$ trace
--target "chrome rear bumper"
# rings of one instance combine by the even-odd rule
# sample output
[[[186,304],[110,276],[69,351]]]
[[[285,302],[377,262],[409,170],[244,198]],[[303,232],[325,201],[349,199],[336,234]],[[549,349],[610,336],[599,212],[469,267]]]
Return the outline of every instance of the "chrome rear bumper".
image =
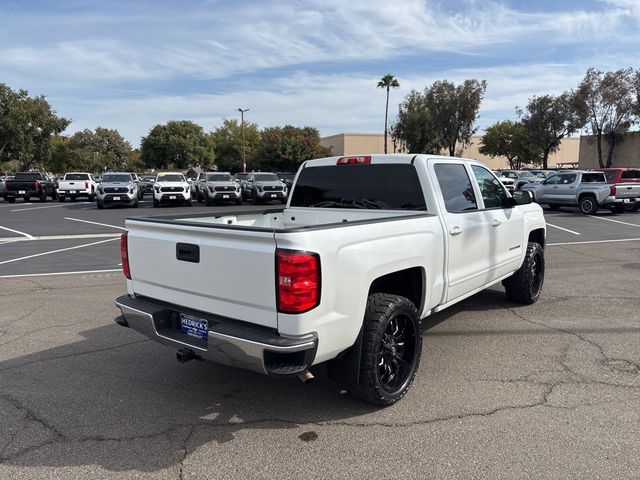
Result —
[[[226,318],[202,313],[145,298],[135,298],[125,295],[116,299],[115,303],[121,310],[122,316],[115,319],[116,323],[133,329],[162,344],[180,349],[192,351],[195,357],[274,376],[283,377],[295,376],[304,371],[313,363],[318,344],[317,335],[313,333],[294,338],[282,337],[272,330]],[[208,340],[202,340],[191,337],[181,332],[179,322],[181,312],[207,320],[208,326]]]

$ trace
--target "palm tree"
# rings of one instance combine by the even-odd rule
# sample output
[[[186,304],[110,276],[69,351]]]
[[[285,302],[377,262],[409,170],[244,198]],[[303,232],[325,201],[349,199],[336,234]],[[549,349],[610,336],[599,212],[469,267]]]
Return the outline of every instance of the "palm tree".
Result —
[[[391,74],[387,74],[381,78],[377,85],[378,88],[386,88],[386,102],[385,115],[384,138],[384,153],[387,154],[387,134],[388,112],[389,94],[390,88],[396,88],[400,86],[398,80]]]

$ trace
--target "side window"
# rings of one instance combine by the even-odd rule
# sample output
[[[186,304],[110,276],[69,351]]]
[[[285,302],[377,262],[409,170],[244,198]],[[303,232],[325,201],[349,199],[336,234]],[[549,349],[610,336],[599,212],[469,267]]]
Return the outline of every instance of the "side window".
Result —
[[[575,182],[577,177],[576,174],[565,174],[561,176],[562,180],[561,181],[562,184],[571,184]]]
[[[547,184],[556,185],[561,183],[561,175],[553,175],[549,177],[544,182],[544,184]]]
[[[454,213],[477,210],[477,204],[471,183],[464,165],[460,164],[436,164],[434,168],[445,203],[447,211]]]
[[[484,202],[485,208],[497,208],[506,206],[507,195],[503,186],[487,169],[476,165],[472,165],[472,170],[480,188]]]

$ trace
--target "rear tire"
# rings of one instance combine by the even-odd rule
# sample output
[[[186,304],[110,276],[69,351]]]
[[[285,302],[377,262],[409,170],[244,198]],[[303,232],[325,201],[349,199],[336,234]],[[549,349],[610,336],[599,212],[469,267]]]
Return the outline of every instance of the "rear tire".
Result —
[[[75,202],[77,198],[76,196],[71,196],[69,197],[71,202]]]
[[[95,197],[96,198],[94,193],[93,193],[89,195],[88,200],[88,201],[93,202],[95,201]]]
[[[369,403],[382,406],[391,405],[401,399],[407,392],[412,384],[419,365],[422,346],[422,340],[418,315],[415,305],[408,299],[401,296],[377,293],[369,296],[363,325],[363,338],[359,382],[351,387],[354,395]]]
[[[4,197],[6,198],[4,199],[10,203],[15,203],[16,199],[15,197]]]
[[[62,203],[65,202],[65,198],[67,197],[59,195],[58,197],[58,201]]]
[[[30,200],[30,196],[27,195],[23,196],[24,203],[25,202],[29,202]]]
[[[628,209],[633,212],[638,212],[636,211],[640,210],[640,202],[636,202]]]
[[[539,299],[544,281],[545,264],[544,261],[544,251],[541,245],[535,242],[529,242],[523,264],[514,274],[506,279],[502,282],[509,300],[516,303],[527,304],[533,304]]]
[[[592,195],[584,195],[579,201],[579,208],[580,212],[584,215],[592,215],[596,213],[598,209],[598,204],[597,206],[596,198]]]

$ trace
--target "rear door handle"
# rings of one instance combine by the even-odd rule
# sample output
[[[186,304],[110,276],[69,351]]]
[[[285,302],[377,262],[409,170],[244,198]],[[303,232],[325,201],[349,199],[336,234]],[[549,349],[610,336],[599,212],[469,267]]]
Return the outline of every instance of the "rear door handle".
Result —
[[[501,225],[502,222],[497,219],[493,219],[491,222],[491,226],[493,227],[497,227]]]
[[[449,231],[449,232],[452,236],[456,236],[462,233],[463,231],[463,229],[462,228],[458,226],[453,226]]]

